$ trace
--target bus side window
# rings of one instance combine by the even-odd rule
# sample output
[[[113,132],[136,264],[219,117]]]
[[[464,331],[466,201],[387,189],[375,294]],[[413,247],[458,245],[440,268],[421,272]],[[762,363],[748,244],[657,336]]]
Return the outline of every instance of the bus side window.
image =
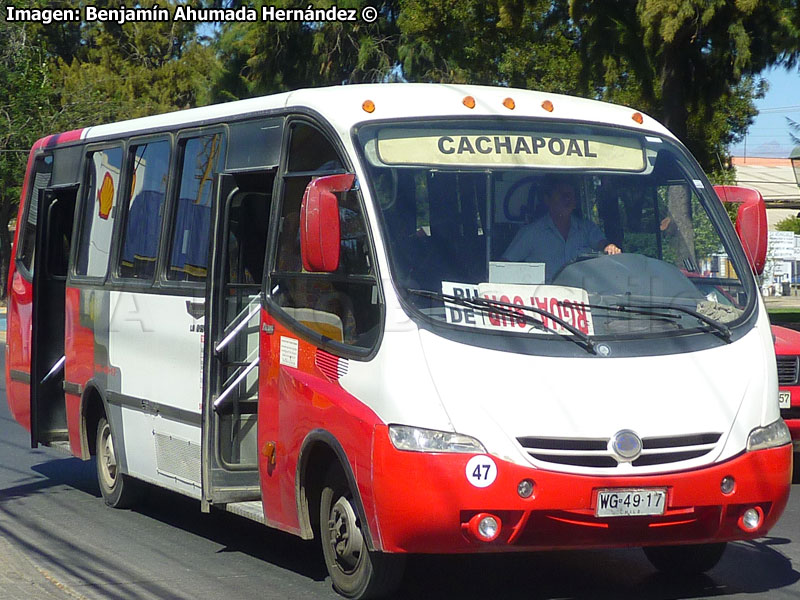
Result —
[[[260,288],[263,278],[267,236],[276,169],[238,173],[234,175],[238,190],[230,200],[227,225],[226,282],[235,284],[256,285]]]
[[[369,349],[374,345],[379,333],[380,308],[378,302],[377,283],[360,192],[350,191],[339,195],[339,216],[341,231],[340,263],[338,271],[331,273],[309,273],[303,270],[300,252],[299,219],[301,202],[306,186],[313,178],[343,171],[343,164],[332,145],[319,130],[303,123],[293,123],[288,161],[289,171],[284,176],[284,180],[277,254],[269,288],[275,301],[297,322],[325,338],[351,346]]]
[[[46,272],[48,276],[57,279],[64,279],[67,275],[69,258],[72,239],[77,189],[72,188],[57,191],[55,198],[49,205],[49,213],[48,228],[46,232]]]
[[[132,147],[128,157],[131,175],[128,208],[126,217],[120,258],[119,273],[120,277],[152,280],[155,270],[169,169],[170,157],[170,144],[166,139]]]
[[[212,192],[215,176],[218,171],[219,158],[222,153],[223,137],[221,133],[215,133],[180,141],[182,152],[180,182],[174,219],[167,274],[167,279],[179,281],[205,281],[207,274],[207,264],[209,248],[209,238],[212,208]]]
[[[82,202],[76,270],[77,275],[83,276],[104,278],[107,272],[112,236],[117,210],[117,201],[122,161],[122,148],[116,147],[89,153],[87,158],[86,189]]]
[[[29,204],[25,218],[25,223],[20,235],[17,259],[27,272],[32,275],[34,269],[33,264],[35,249],[37,217],[38,209],[39,192],[50,185],[52,172],[53,158],[50,154],[36,159],[28,199]]]

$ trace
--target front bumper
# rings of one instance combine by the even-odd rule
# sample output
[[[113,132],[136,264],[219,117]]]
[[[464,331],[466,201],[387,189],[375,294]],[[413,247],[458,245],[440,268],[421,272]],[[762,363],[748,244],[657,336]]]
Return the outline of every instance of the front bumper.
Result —
[[[782,514],[789,497],[792,466],[792,445],[746,453],[730,460],[691,471],[642,476],[582,476],[526,467],[492,456],[498,470],[494,484],[481,489],[469,483],[465,468],[472,455],[397,451],[390,442],[386,426],[376,428],[373,449],[373,490],[379,535],[372,535],[383,551],[419,553],[463,553],[566,548],[590,548],[714,542],[757,538],[765,535]],[[667,488],[666,510],[662,516],[595,517],[597,490],[610,488]],[[499,536],[491,542],[481,542],[468,532],[467,522],[480,512],[497,516],[502,524]],[[764,514],[760,526],[748,532],[739,524],[743,513],[752,506]],[[530,478],[536,483],[533,496],[524,500],[517,493],[519,481]],[[721,492],[720,483],[725,476],[735,477],[735,490],[727,496]]]

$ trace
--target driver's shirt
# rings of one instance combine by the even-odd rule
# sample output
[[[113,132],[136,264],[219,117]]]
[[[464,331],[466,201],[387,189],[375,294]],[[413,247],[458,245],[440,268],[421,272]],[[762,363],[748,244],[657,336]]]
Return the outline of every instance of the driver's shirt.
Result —
[[[545,263],[545,279],[548,284],[564,265],[575,260],[581,254],[601,250],[600,246],[606,237],[596,224],[586,219],[572,215],[568,234],[565,241],[548,213],[534,222],[521,228],[501,258],[506,261],[541,263]]]

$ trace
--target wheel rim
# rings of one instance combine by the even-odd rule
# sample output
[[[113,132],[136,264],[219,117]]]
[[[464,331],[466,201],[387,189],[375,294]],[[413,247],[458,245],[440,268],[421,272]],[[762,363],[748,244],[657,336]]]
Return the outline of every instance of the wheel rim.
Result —
[[[97,459],[100,468],[99,470],[104,484],[110,489],[114,487],[116,481],[117,471],[117,466],[114,449],[113,440],[111,433],[110,426],[106,423],[102,430]]]
[[[356,571],[363,555],[363,537],[353,507],[346,498],[340,497],[331,509],[330,518],[328,522],[329,540],[337,566],[345,573],[349,574]]]

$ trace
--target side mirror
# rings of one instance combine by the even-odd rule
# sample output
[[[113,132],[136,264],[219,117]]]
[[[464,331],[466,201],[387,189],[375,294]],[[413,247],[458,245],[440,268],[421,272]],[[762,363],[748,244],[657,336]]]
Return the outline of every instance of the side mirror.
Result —
[[[321,177],[310,182],[306,188],[302,200],[300,216],[300,234],[302,263],[305,270],[311,272],[332,272],[338,270],[340,255],[340,225],[338,200],[334,193],[348,191],[354,184],[355,174],[342,174]]]
[[[754,189],[736,186],[713,186],[722,202],[739,204],[735,228],[753,270],[756,274],[761,274],[765,268],[768,240],[766,211],[764,199],[760,192]]]

